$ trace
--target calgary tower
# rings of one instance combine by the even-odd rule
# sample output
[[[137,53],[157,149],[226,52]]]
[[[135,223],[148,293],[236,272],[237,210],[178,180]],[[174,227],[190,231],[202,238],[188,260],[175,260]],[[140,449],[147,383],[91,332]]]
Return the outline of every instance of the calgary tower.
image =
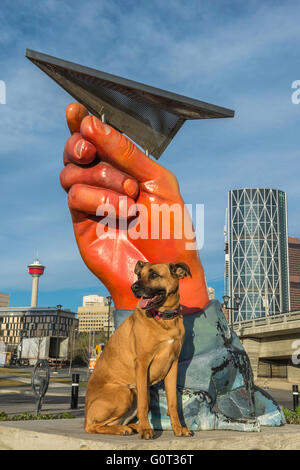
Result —
[[[28,265],[28,271],[29,273],[32,277],[32,290],[31,303],[31,307],[37,307],[38,291],[39,278],[44,272],[45,266],[41,265],[39,260],[37,258],[32,264]]]

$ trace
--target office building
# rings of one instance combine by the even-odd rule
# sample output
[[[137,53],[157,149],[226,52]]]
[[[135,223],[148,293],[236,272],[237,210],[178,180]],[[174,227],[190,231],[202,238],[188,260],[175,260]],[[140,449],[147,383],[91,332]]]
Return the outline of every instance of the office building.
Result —
[[[29,359],[34,363],[37,358],[43,359],[60,358],[67,359],[68,352],[74,329],[77,327],[77,321],[73,312],[61,309],[61,305],[56,307],[37,307],[33,308],[29,307],[0,307],[0,341],[4,342],[7,351],[14,352],[20,357]]]
[[[10,295],[5,293],[0,293],[0,307],[8,307],[9,305],[9,303]]]
[[[229,191],[228,204],[228,217],[225,241],[225,294],[230,297],[229,306],[234,309],[235,305],[234,299],[237,295],[241,299],[240,308],[233,312],[233,321],[236,322],[290,311],[290,293],[287,224],[287,207],[286,194],[281,190],[262,188],[248,189],[237,189]]]
[[[300,311],[300,245],[299,238],[295,237],[288,237],[289,257],[289,271],[290,289],[290,293],[291,311]]]
[[[215,289],[211,287],[208,286],[207,288],[209,299],[210,300],[216,299],[215,298]]]
[[[78,307],[78,311],[77,316],[79,324],[78,329],[79,333],[80,332],[102,331],[109,332],[110,336],[114,331],[113,315],[114,307],[111,307],[107,298],[102,296],[96,295],[83,296],[83,305]]]

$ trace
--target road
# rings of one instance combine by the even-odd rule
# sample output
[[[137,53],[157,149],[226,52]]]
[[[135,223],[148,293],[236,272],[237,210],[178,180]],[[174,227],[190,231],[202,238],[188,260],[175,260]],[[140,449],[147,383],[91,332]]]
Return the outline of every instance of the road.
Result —
[[[26,412],[35,412],[35,398],[31,390],[29,374],[30,375],[33,369],[32,367],[22,368],[17,367],[8,369],[0,369],[0,412],[4,412],[10,415]],[[78,418],[84,415],[84,399],[86,387],[81,384],[79,388],[78,410],[70,410],[71,394],[71,385],[52,382],[56,379],[71,379],[73,373],[80,373],[80,381],[85,381],[87,378],[87,368],[80,367],[72,369],[70,376],[68,368],[59,369],[57,372],[51,370],[51,381],[46,395],[43,402],[42,412],[56,413],[64,411],[68,411],[74,413]],[[293,402],[292,391],[267,389],[267,392],[281,405],[287,408],[293,409]],[[1,386],[1,380],[4,384],[6,379],[10,379],[11,383],[15,380],[24,382],[23,386]],[[23,377],[24,373],[28,377]]]
[[[34,367],[19,368],[21,367],[14,367],[7,369],[0,369],[0,412],[4,412],[10,415],[26,412],[30,413],[34,413],[36,408],[36,401],[31,389],[31,381],[30,377]],[[69,368],[58,369],[57,372],[51,369],[50,382],[46,395],[43,400],[42,413],[59,413],[65,411],[72,412],[76,417],[80,417],[84,415],[84,399],[86,387],[80,384],[79,390],[78,409],[74,410],[70,410],[71,396],[71,384],[56,383],[53,381],[64,379],[71,380],[72,374],[76,373],[80,375],[80,381],[86,381],[87,377],[87,368],[81,367],[73,368],[69,376]],[[8,386],[4,385],[7,383],[13,384],[15,380],[17,386],[12,385]],[[21,383],[22,387],[17,385]]]

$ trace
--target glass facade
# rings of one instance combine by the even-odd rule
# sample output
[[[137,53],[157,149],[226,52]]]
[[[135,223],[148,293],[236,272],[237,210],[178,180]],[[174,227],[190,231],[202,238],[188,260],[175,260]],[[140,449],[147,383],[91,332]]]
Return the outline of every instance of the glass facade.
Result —
[[[232,298],[240,296],[241,304],[239,311],[233,314],[233,321],[240,321],[290,311],[288,265],[287,209],[286,196],[283,191],[271,189],[238,189],[229,191],[228,210],[228,252],[229,256],[228,283],[228,292],[224,292]]]
[[[19,307],[13,308],[14,307],[2,308],[0,310],[0,340],[3,340],[7,344],[20,344],[22,338],[25,337],[30,338],[40,336],[46,337],[51,336],[69,337],[73,327],[77,326],[78,322],[75,318],[75,313],[65,310],[53,308],[44,309],[42,308],[30,308],[23,310]],[[55,315],[48,315],[48,313],[55,313]]]

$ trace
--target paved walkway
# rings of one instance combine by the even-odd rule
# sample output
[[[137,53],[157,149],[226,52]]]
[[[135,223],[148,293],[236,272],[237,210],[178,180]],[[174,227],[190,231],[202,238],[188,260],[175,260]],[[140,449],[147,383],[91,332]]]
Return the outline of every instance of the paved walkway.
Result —
[[[260,433],[244,433],[233,431],[205,431],[197,432],[192,438],[176,438],[171,431],[156,432],[155,439],[150,441],[141,441],[137,435],[125,437],[92,435],[86,434],[83,429],[85,386],[79,386],[79,404],[77,410],[70,410],[71,386],[65,384],[51,383],[42,406],[42,413],[59,413],[65,411],[71,412],[77,418],[61,420],[11,422],[0,422],[0,449],[85,449],[120,450],[162,450],[247,449],[295,449],[300,450],[300,426],[288,425],[278,428],[268,428],[264,427]],[[35,400],[29,384],[30,379],[23,377],[25,385],[20,387],[0,387],[0,412],[3,411],[10,415],[26,412],[35,413]],[[290,392],[277,390],[267,390],[282,405],[292,408],[292,396]],[[14,378],[20,381],[21,377],[13,375],[9,378]]]
[[[20,387],[18,388],[12,387],[8,389],[0,389],[0,412],[4,412],[9,415],[20,414],[26,412],[31,413],[35,413],[36,407],[36,401],[31,389],[26,387]],[[44,399],[41,412],[55,414],[66,411],[78,416],[84,416],[84,407],[85,389],[81,388],[79,392],[78,409],[74,410],[70,410],[71,396],[70,386],[63,388],[54,388],[48,391]]]
[[[232,431],[206,431],[196,432],[193,437],[185,438],[176,438],[171,431],[156,432],[154,440],[148,441],[141,441],[137,435],[120,437],[116,436],[86,434],[83,429],[83,418],[45,421],[5,422],[0,423],[0,449],[13,449],[20,450],[24,449],[43,450],[109,450],[113,451],[120,450],[165,450],[169,451],[176,450],[235,450],[239,449],[258,450],[300,450],[300,437],[299,426],[293,425],[287,425],[277,428],[269,428],[263,427],[260,433],[255,432],[247,433]]]
[[[7,376],[3,377],[4,381],[7,380],[19,382],[21,382],[25,384],[31,385],[31,378],[19,376]],[[66,387],[66,384],[64,383],[54,382],[53,379],[49,383],[48,389],[53,388],[60,388]],[[1,390],[1,376],[0,378],[0,392]]]

